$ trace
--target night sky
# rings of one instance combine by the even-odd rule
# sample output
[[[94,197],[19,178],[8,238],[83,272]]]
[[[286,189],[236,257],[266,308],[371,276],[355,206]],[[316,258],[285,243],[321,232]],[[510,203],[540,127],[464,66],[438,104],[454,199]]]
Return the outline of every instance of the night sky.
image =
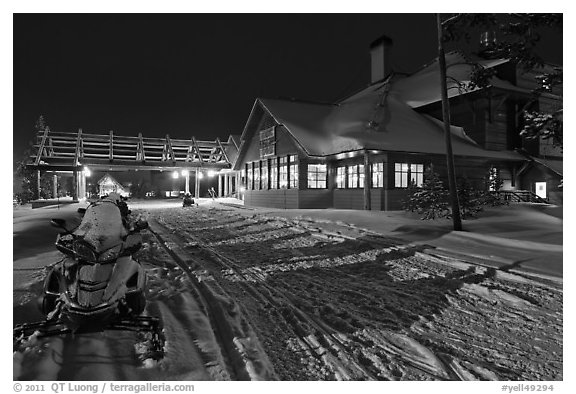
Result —
[[[16,14],[14,20],[14,158],[18,158],[34,136],[34,123],[41,113],[52,130],[76,132],[79,127],[89,133],[107,133],[110,129],[121,135],[170,136],[175,138],[226,139],[229,134],[241,134],[256,97],[293,97],[307,100],[332,102],[367,85],[370,81],[369,44],[384,33],[393,39],[392,66],[395,71],[413,72],[436,57],[435,14],[180,14],[126,14],[120,15],[98,14],[67,15],[49,14]],[[562,33],[546,32],[538,53],[551,63],[562,64]]]

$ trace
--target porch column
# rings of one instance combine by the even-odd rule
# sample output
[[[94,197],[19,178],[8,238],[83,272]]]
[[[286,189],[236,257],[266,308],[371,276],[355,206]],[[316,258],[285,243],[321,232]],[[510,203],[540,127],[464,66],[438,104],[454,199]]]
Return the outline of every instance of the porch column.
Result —
[[[84,171],[82,171],[80,172],[79,181],[79,194],[78,198],[81,199],[85,198],[85,175]]]
[[[199,199],[199,195],[200,181],[199,176],[200,172],[198,168],[196,168],[195,171],[195,198],[198,199]]]
[[[229,187],[228,183],[229,179],[229,176],[226,172],[224,175],[224,196],[228,196],[229,191]]]
[[[37,194],[36,198],[38,199],[40,198],[41,186],[41,174],[40,170],[37,170],[37,187],[36,192],[37,190]]]
[[[190,192],[189,189],[189,172],[190,171],[186,170],[185,175],[185,194],[188,194]]]
[[[364,210],[371,210],[371,184],[370,165],[369,154],[367,150],[364,150],[364,194]]]
[[[218,174],[218,197],[222,197],[222,175],[220,174]]]
[[[388,191],[390,187],[390,178],[389,174],[390,168],[388,161],[389,161],[389,157],[388,154],[384,154],[383,165],[383,193],[384,193],[382,197],[384,200],[384,204],[383,204],[385,212],[389,210],[388,204],[389,202],[388,194]]]
[[[56,174],[54,174],[53,177],[53,196],[51,197],[56,198],[58,197],[57,192],[58,194],[58,179]]]
[[[73,171],[73,177],[72,188],[73,186],[72,195],[73,201],[78,201],[78,172],[75,168]]]

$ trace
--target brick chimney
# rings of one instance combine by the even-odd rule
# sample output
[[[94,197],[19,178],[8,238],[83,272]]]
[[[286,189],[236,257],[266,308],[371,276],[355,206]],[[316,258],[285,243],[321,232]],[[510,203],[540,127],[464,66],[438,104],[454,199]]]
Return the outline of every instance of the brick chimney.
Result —
[[[382,80],[388,76],[391,72],[390,59],[390,50],[394,42],[388,37],[383,35],[371,43],[370,47],[371,61],[371,84]]]

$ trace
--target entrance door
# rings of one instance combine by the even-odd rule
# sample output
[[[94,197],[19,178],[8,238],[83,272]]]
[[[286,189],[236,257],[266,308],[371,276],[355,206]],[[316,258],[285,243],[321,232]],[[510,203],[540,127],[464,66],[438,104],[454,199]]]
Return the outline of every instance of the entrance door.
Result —
[[[546,199],[547,198],[546,193],[546,182],[536,182],[535,185],[535,193],[540,197],[544,199]]]

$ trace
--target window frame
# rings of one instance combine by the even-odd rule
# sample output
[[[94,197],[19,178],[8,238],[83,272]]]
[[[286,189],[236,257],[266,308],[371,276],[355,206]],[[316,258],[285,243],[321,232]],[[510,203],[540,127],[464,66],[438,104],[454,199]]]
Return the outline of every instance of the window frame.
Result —
[[[424,182],[424,177],[425,169],[423,163],[405,162],[394,162],[394,189],[406,189],[411,186],[412,180],[415,180],[416,187],[422,187]]]
[[[275,190],[279,188],[278,185],[279,181],[278,164],[278,157],[274,157],[270,159],[269,178],[269,180],[270,190]]]
[[[288,187],[289,182],[288,175],[288,156],[283,156],[279,157],[278,169],[279,179],[279,189],[287,189]]]
[[[337,167],[336,168],[336,181],[335,185],[337,189],[345,189],[347,185],[347,167],[345,166],[339,166]]]
[[[287,185],[289,189],[297,189],[299,185],[299,167],[297,155],[288,155],[287,165],[288,167],[288,185]]]
[[[307,166],[307,189],[328,189],[328,168],[327,164],[323,163],[309,163]],[[318,174],[324,174],[323,179],[319,179]],[[323,166],[323,171],[318,171],[318,167]],[[322,188],[317,185],[322,182],[324,185]],[[311,179],[311,174],[315,175],[315,179]],[[314,171],[311,171],[311,167],[315,169]]]
[[[384,176],[384,163],[382,162],[373,162],[375,163],[371,163],[370,169],[371,173],[371,183],[370,187],[373,188],[381,188],[385,187],[384,182],[385,177]]]

